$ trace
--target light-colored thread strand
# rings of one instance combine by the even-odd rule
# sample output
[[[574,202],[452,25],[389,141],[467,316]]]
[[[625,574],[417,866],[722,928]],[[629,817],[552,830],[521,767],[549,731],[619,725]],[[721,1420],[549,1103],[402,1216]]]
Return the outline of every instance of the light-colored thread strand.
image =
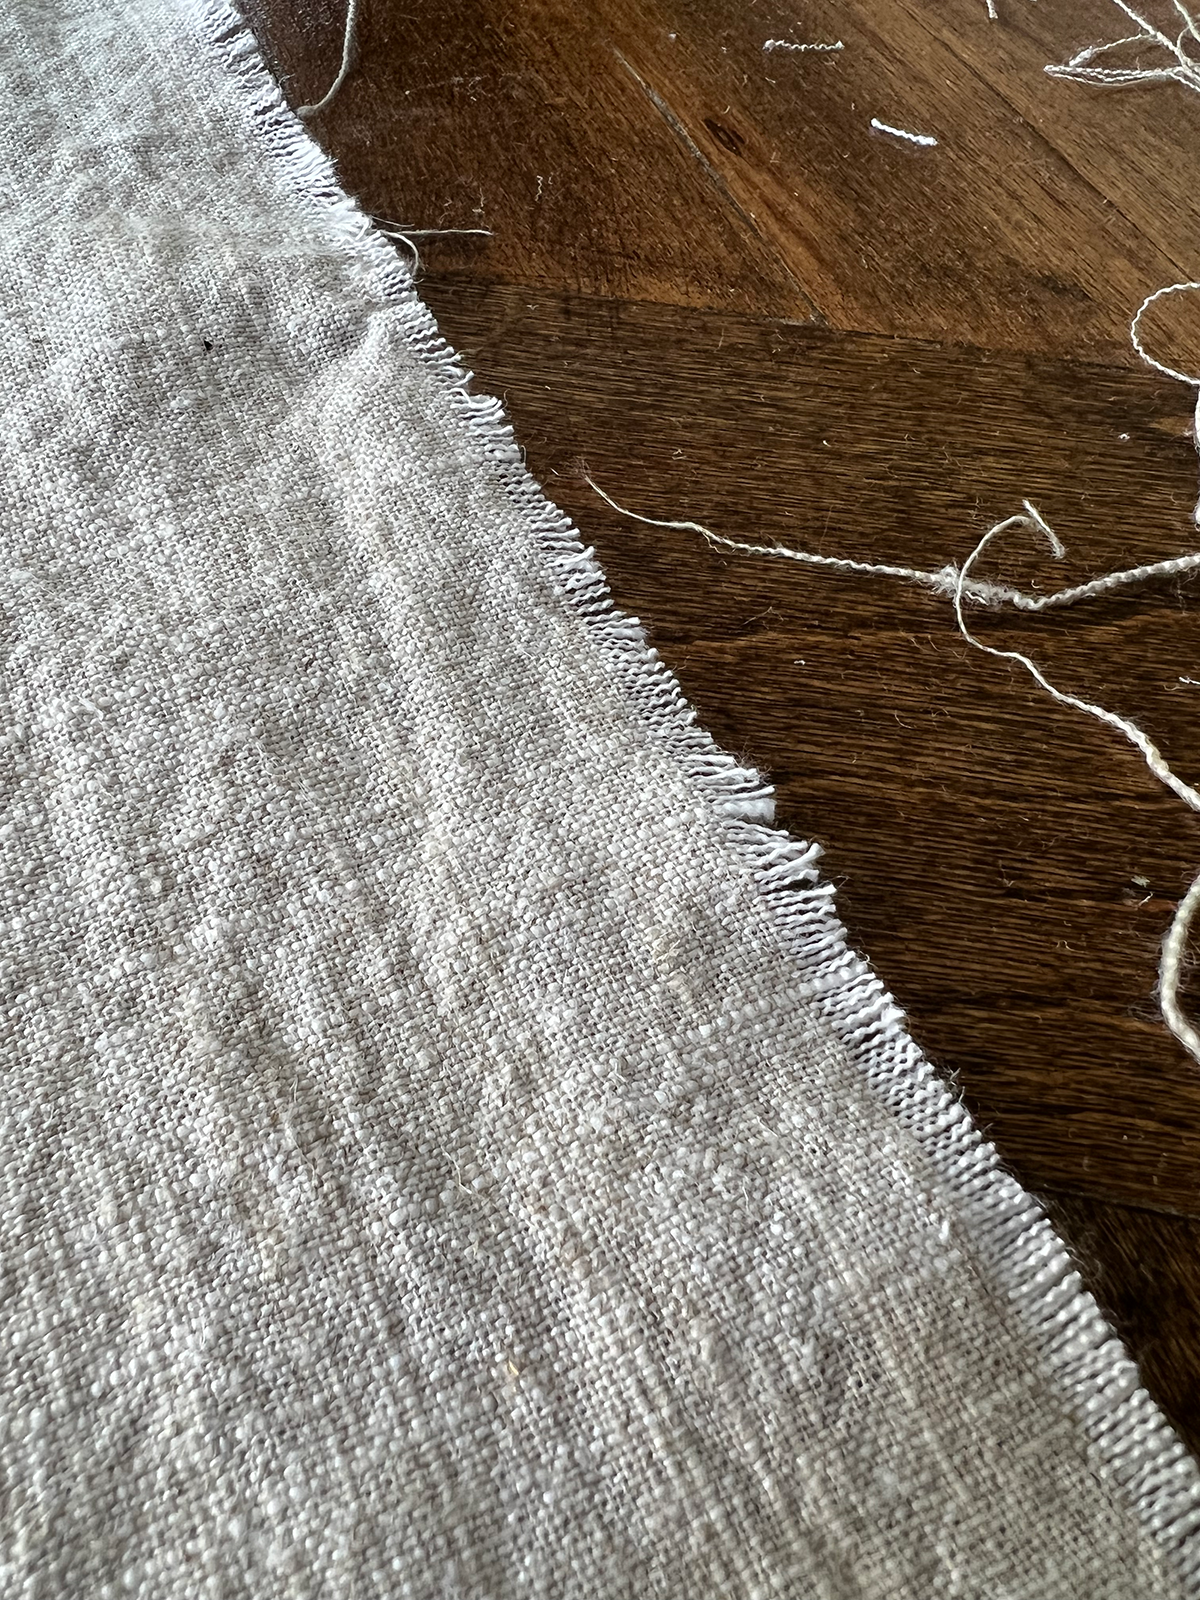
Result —
[[[1182,48],[1178,41],[1172,41],[1170,37],[1154,26],[1125,0],[1112,0],[1118,9],[1141,30],[1139,38],[1143,36],[1159,45],[1177,56],[1185,66],[1193,65],[1182,54]],[[1187,11],[1180,5],[1175,8],[1190,22]]]
[[[1178,993],[1184,955],[1188,945],[1197,908],[1200,904],[1200,873],[1198,873],[1184,898],[1179,904],[1163,943],[1160,965],[1160,1003],[1163,1014],[1171,1030],[1195,1059],[1200,1060],[1200,1035],[1179,1006]]]
[[[318,102],[297,108],[297,115],[306,121],[326,109],[340,91],[353,66],[355,52],[357,23],[360,0],[348,0],[343,39],[343,50],[339,70],[331,86]]]
[[[1102,44],[1085,47],[1061,66],[1049,66],[1044,70],[1052,76],[1113,86],[1169,80],[1178,81],[1200,93],[1200,62],[1184,49],[1185,38],[1200,44],[1200,27],[1183,0],[1172,0],[1173,9],[1184,25],[1175,41],[1151,23],[1125,0],[1113,0],[1120,12],[1137,26],[1141,32]],[[1200,378],[1163,363],[1149,353],[1140,338],[1141,321],[1148,308],[1167,295],[1200,290],[1200,282],[1192,280],[1166,285],[1147,295],[1135,313],[1129,329],[1132,346],[1144,362],[1157,371],[1198,389],[1193,422],[1193,441],[1200,457]],[[1110,51],[1140,45],[1155,45],[1174,59],[1174,66],[1101,68],[1090,64]],[[1193,521],[1200,527],[1200,496],[1193,510]]]
[[[1132,319],[1130,330],[1130,337],[1134,349],[1147,364],[1164,374],[1191,386],[1200,388],[1200,377],[1183,373],[1159,361],[1146,350],[1141,340],[1139,331],[1142,317],[1150,306],[1166,296],[1185,291],[1200,290],[1200,281],[1184,281],[1164,286],[1146,296]]]
[[[1179,292],[1200,291],[1200,281],[1184,281],[1164,286],[1146,297],[1133,317],[1130,327],[1130,336],[1133,347],[1144,362],[1161,373],[1197,389],[1197,399],[1193,420],[1193,443],[1200,458],[1200,377],[1184,373],[1159,361],[1147,351],[1140,337],[1140,326],[1142,317],[1149,307],[1162,298]],[[1193,521],[1200,526],[1200,497],[1193,512]]]
[[[932,147],[938,145],[938,140],[933,136],[911,132],[895,126],[884,123],[878,117],[872,117],[870,124],[872,128],[878,131],[919,146]]]
[[[763,47],[764,52],[779,51],[798,53],[808,52],[817,53],[837,52],[844,49],[844,43],[840,40],[833,42],[795,42],[772,39],[764,42]]]
[[[1173,6],[1185,24],[1184,29],[1180,36],[1180,42],[1186,33],[1190,33],[1195,40],[1200,44],[1200,29],[1186,7],[1182,4],[1182,0],[1172,0]]]
[[[466,228],[458,229],[409,229],[390,224],[385,225],[382,221],[377,224],[380,233],[404,245],[411,254],[414,274],[421,268],[420,252],[415,242],[416,239],[435,238],[447,236],[478,236],[493,237],[491,230]]]
[[[647,518],[620,505],[585,474],[585,482],[618,513],[648,525],[698,533],[711,544],[749,554],[782,557],[802,563],[906,580],[951,596],[960,633],[969,644],[990,655],[1019,662],[1056,701],[1085,712],[1119,731],[1139,750],[1153,775],[1200,815],[1200,793],[1177,777],[1151,739],[1135,724],[1113,712],[1057,689],[1027,655],[982,643],[967,627],[962,604],[968,599],[987,606],[1011,605],[1022,610],[1037,611],[1093,598],[1126,584],[1200,568],[1200,552],[1106,575],[1092,582],[1043,596],[973,579],[970,570],[994,540],[1016,527],[1032,528],[1047,540],[1056,559],[1064,556],[1064,547],[1044,517],[1028,499],[1023,502],[1023,511],[992,526],[959,569],[951,565],[933,571],[830,557],[779,546],[754,545],[729,539],[694,521]],[[1180,902],[1163,944],[1159,984],[1161,1015],[1172,1033],[1200,1065],[1200,1037],[1178,1005],[1179,976],[1191,926],[1200,898],[1200,875],[1185,898]]]
[[[790,560],[804,564],[901,579],[952,599],[957,590],[962,572],[952,562],[938,569],[919,569],[823,555],[780,545],[759,545],[731,539],[695,522],[647,518],[619,504],[586,474],[583,480],[619,514],[652,526],[698,533],[712,545],[745,553]],[[1187,573],[1200,567],[1200,550],[1155,562],[1106,574],[1089,582],[1046,594],[1034,594],[1006,585],[971,579],[966,586],[967,597],[984,605],[1009,605],[1021,611],[1038,612],[1072,604],[1145,581]],[[1028,500],[1022,503],[1029,518],[1055,538],[1042,516]]]
[[[1081,49],[1065,63],[1047,66],[1044,71],[1052,77],[1103,86],[1116,87],[1164,81],[1176,81],[1200,93],[1200,62],[1183,47],[1186,38],[1200,44],[1200,31],[1190,11],[1178,0],[1172,0],[1173,6],[1184,26],[1175,40],[1155,26],[1124,0],[1113,0],[1119,10],[1139,28],[1139,33]],[[1154,46],[1166,53],[1172,65],[1107,67],[1092,65],[1108,53],[1133,46]]]
[[[1103,707],[1058,689],[1031,659],[1019,651],[1002,649],[984,643],[968,629],[963,610],[971,568],[992,541],[1016,526],[1029,526],[1049,536],[1056,556],[1062,554],[1062,546],[1041,518],[1018,515],[996,525],[985,534],[962,566],[954,598],[956,621],[965,640],[984,653],[1021,664],[1041,687],[1059,703],[1077,709],[1117,730],[1138,749],[1151,773],[1191,809],[1200,814],[1200,792],[1177,777],[1153,741],[1135,723]],[[1176,910],[1163,942],[1159,970],[1159,1006],[1170,1032],[1200,1065],[1200,1035],[1180,1008],[1178,997],[1180,974],[1192,924],[1200,899],[1200,876],[1199,872]]]

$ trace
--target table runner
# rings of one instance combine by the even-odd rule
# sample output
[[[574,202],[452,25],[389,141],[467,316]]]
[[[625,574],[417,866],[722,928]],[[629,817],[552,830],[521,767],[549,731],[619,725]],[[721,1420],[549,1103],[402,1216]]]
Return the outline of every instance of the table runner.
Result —
[[[770,788],[704,735],[634,621],[614,611],[592,554],[528,476],[496,402],[477,394],[415,293],[409,268],[359,210],[278,93],[239,14],[217,3],[0,0],[3,117],[0,886],[3,1310],[0,1326],[3,1592],[33,1596],[484,1596],[1129,1597],[1197,1594],[1197,1475],[1043,1219],[915,1048],[893,1003],[846,941],[813,848],[774,829]]]

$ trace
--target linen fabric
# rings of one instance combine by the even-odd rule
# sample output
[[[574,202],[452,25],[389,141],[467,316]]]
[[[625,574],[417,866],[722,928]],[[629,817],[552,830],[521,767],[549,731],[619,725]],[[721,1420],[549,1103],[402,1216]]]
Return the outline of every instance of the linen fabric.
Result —
[[[505,423],[440,342],[403,261],[362,215],[280,98],[236,12],[163,0],[0,0],[0,215],[0,618],[0,1262],[0,1593],[15,1597],[417,1600],[977,1597],[988,1600],[1143,1600],[1196,1594],[1197,1476],[1043,1220],[912,1045],[894,1005],[845,941],[811,848],[772,829],[770,791],[701,733],[635,623],[614,613],[591,555],[527,476]]]

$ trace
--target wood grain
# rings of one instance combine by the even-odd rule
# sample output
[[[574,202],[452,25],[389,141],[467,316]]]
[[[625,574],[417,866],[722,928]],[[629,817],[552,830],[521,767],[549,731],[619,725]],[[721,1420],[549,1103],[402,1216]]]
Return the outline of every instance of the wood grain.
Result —
[[[616,50],[657,97],[796,277],[823,318],[833,327],[975,342],[984,330],[990,345],[1074,353],[1122,343],[1129,304],[1179,273],[1175,256],[1112,202],[1093,161],[1090,171],[1063,154],[1083,141],[1054,137],[1072,126],[1079,90],[1045,78],[1046,45],[1029,21],[1037,7],[1013,5],[1002,29],[990,24],[980,0],[938,6],[936,23],[927,6],[829,3],[743,10],[720,0],[690,0],[651,7],[631,0],[601,7]],[[783,38],[843,41],[844,50],[831,54],[763,54],[767,17],[773,13]],[[936,150],[919,148],[871,130],[872,117],[939,139]],[[1196,149],[1200,112],[1181,97],[1175,112]],[[1147,160],[1120,189],[1149,181],[1154,167]],[[1015,110],[1023,102],[1042,111],[1036,123]],[[1188,252],[1183,228],[1170,237]],[[1088,25],[1083,11],[1071,26]]]
[[[1102,0],[1062,8],[1010,3],[1002,27],[989,23],[982,0],[951,0],[938,7],[876,3],[730,6],[725,0],[476,0],[469,8],[439,0],[377,0],[363,6],[358,69],[318,125],[370,212],[419,227],[489,227],[493,239],[431,257],[461,278],[804,318],[845,329],[1125,360],[1128,317],[1147,292],[1194,272],[1200,195],[1187,154],[1200,148],[1200,98],[1179,89],[1119,96],[1047,79],[1043,68],[1083,40],[1105,37],[1117,12]],[[332,79],[340,53],[343,7],[328,0],[304,9],[258,0],[251,6],[294,101],[317,97]],[[762,51],[765,40],[842,40],[844,50],[821,56]],[[937,136],[937,150],[917,149],[871,130],[871,117]]]
[[[417,228],[490,228],[490,240],[456,241],[453,257],[463,275],[623,297],[811,316],[814,309],[780,257],[729,200],[714,172],[699,164],[614,56],[602,26],[586,6],[499,3],[495,0],[465,5],[406,3],[363,6],[359,67],[315,129],[330,146],[363,204],[373,215]],[[321,96],[338,68],[344,7],[324,0],[313,7],[255,6],[273,62],[296,105]]]
[[[1113,94],[1047,79],[1044,65],[1116,32],[1108,0],[1056,7],[1011,2],[993,25],[981,0],[729,5],[726,0],[363,1],[358,66],[315,131],[371,214],[416,227],[487,227],[491,237],[424,240],[423,293],[486,389],[503,394],[533,472],[597,547],[620,605],[638,614],[717,739],[771,775],[785,826],[822,841],[849,931],[906,1007],[914,1031],[1024,1182],[1041,1189],[1089,1284],[1139,1357],[1148,1386],[1195,1447],[1199,1438],[1200,1073],[1165,1034],[1153,995],[1159,944],[1176,900],[1200,863],[1200,822],[1160,788],[1119,735],[1048,700],[1017,667],[976,653],[956,633],[947,602],[920,590],[713,550],[695,535],[643,526],[615,515],[585,485],[583,465],[621,502],[648,516],[699,520],[732,537],[913,566],[961,560],[986,528],[1031,497],[1069,546],[1061,566],[1016,537],[987,570],[1031,587],[1052,587],[1190,548],[1198,477],[1186,389],[1141,367],[1127,345],[1129,316],[1150,290],[1198,275],[1200,98],[1173,86]],[[980,636],[1034,656],[1056,682],[1138,720],[1193,782],[1200,773],[1200,580],[1156,585],[1057,615],[980,617]],[[252,0],[249,12],[294,104],[320,96],[340,60],[343,3]],[[1185,296],[1157,305],[1145,331],[1167,362],[1200,374],[1200,315]],[[767,38],[843,41],[825,56],[763,52]],[[871,116],[938,137],[920,150],[871,131]]]

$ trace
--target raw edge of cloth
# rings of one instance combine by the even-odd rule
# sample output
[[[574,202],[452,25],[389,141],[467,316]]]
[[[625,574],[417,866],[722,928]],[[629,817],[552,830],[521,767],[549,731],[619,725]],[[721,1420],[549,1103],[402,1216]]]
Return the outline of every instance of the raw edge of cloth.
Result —
[[[413,353],[437,373],[498,469],[498,479],[543,549],[554,580],[593,632],[627,701],[703,793],[722,822],[730,851],[750,868],[794,956],[806,968],[813,1000],[854,1064],[919,1144],[957,1204],[991,1280],[1017,1307],[1047,1374],[1094,1447],[1098,1460],[1133,1504],[1146,1530],[1166,1547],[1188,1594],[1200,1599],[1200,1523],[1200,1472],[1141,1383],[1136,1367],[1082,1282],[1040,1206],[1000,1165],[998,1155],[906,1032],[903,1014],[864,959],[853,950],[816,863],[821,848],[772,827],[773,790],[756,771],[743,767],[700,727],[674,676],[647,642],[640,623],[616,609],[596,555],[528,473],[499,401],[466,391],[471,375],[439,332],[433,315],[416,294],[412,270],[338,181],[333,164],[287,104],[244,17],[229,0],[180,0],[200,36],[241,83],[253,127],[296,189],[333,218],[347,248],[357,253],[400,310]]]

